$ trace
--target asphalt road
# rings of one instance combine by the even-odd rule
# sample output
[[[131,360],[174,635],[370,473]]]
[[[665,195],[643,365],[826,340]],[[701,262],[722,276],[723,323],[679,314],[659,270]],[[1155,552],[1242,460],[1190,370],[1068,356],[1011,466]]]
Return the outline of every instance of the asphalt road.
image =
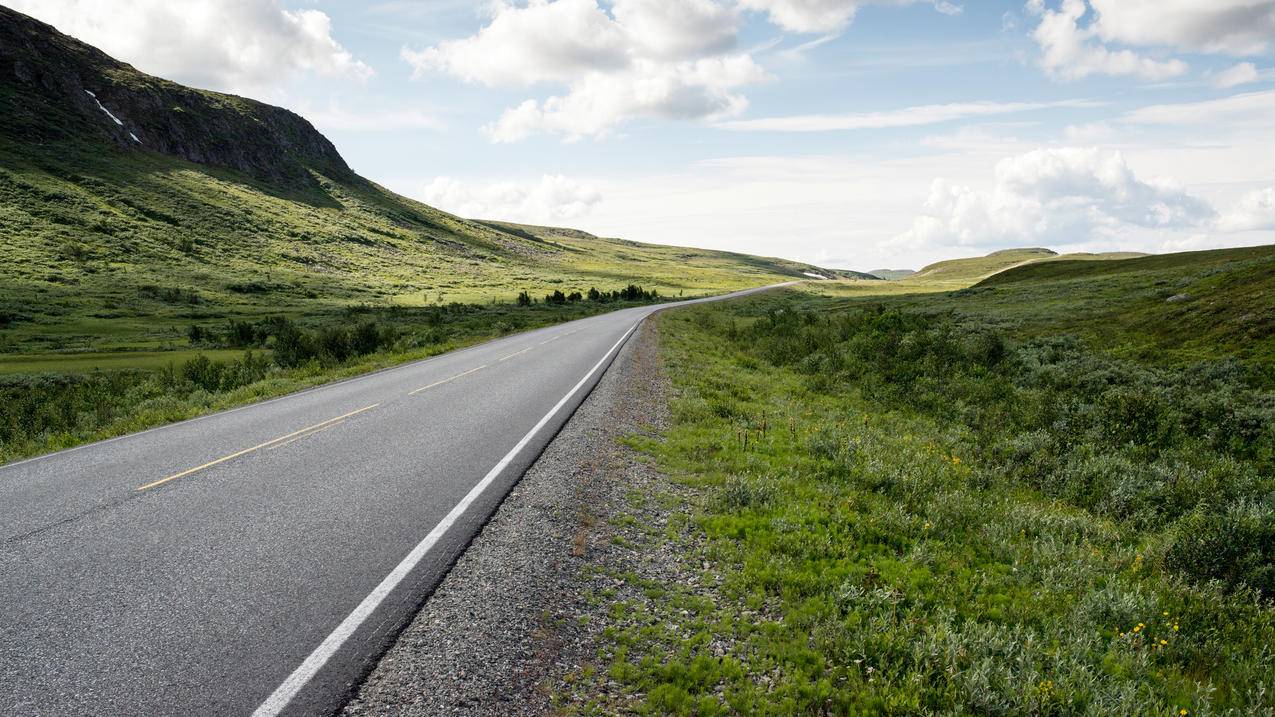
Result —
[[[586,396],[635,326],[660,307],[643,306],[520,334],[445,355],[221,413],[0,467],[0,715],[324,714],[338,708],[418,608],[512,486]]]

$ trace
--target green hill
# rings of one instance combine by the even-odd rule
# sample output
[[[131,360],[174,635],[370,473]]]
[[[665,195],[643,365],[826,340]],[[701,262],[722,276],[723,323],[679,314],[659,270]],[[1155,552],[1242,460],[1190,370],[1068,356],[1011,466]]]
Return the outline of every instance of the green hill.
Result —
[[[903,280],[917,284],[971,283],[1013,268],[1035,263],[1065,261],[1096,261],[1122,259],[1145,256],[1137,253],[1117,252],[1096,254],[1086,253],[1059,254],[1047,248],[1024,248],[995,251],[986,256],[942,261],[927,266]]]
[[[455,302],[511,301],[522,290],[538,297],[553,290],[615,289],[633,283],[673,296],[725,291],[830,272],[795,262],[728,253],[597,239],[584,233],[556,232],[547,238],[506,224],[465,220],[400,196],[354,174],[331,144],[301,116],[248,99],[193,89],[147,75],[22,14],[0,7],[0,194],[0,353],[167,349],[190,323],[281,314],[304,318],[336,315],[352,306],[417,306]]]

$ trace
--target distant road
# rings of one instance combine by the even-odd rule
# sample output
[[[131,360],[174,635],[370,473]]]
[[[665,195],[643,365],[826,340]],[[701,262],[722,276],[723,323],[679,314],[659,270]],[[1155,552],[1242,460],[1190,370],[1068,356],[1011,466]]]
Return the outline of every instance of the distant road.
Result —
[[[584,398],[641,320],[667,305],[628,309],[526,333],[265,402],[0,467],[0,713],[17,715],[312,714],[334,710],[389,644],[505,495]],[[754,289],[708,300],[738,297],[766,289]]]

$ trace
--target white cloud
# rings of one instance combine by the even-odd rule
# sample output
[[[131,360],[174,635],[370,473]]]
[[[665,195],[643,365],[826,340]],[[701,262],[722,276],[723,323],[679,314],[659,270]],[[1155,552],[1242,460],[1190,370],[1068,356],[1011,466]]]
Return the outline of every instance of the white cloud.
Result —
[[[838,32],[845,29],[852,21],[858,9],[859,3],[842,0],[739,0],[742,6],[751,10],[767,13],[771,22],[788,31],[802,33],[823,33]]]
[[[772,23],[790,32],[805,33],[836,33],[842,31],[851,24],[859,8],[867,4],[907,5],[916,3],[922,0],[786,0],[739,0],[742,7],[755,11],[766,13]],[[963,6],[948,0],[929,0],[936,11],[948,15],[956,15],[963,12]]]
[[[718,124],[720,128],[741,131],[811,132],[911,127],[929,125],[963,119],[1054,108],[1095,106],[1093,102],[1073,100],[1044,103],[1012,103],[986,101],[915,106],[892,111],[837,114],[833,115],[808,115],[728,121]]]
[[[631,39],[640,46],[642,55],[676,60],[693,56],[729,51],[735,46],[738,21],[737,12],[712,0],[683,0],[679,2],[664,0],[615,0],[612,11],[617,23],[626,29]]]
[[[577,219],[586,215],[603,199],[601,193],[589,184],[576,181],[560,175],[545,175],[536,183],[500,182],[479,184],[467,183],[448,177],[437,177],[421,191],[423,202],[465,217],[502,220],[529,223],[553,223]]]
[[[1263,54],[1275,38],[1275,0],[1062,0],[1054,11],[1049,0],[1027,0],[1026,11],[1041,18],[1032,35],[1041,48],[1041,67],[1059,79],[1076,79],[1095,74],[1134,76],[1149,80],[1161,80],[1183,74],[1189,69],[1186,63],[1178,59],[1156,59],[1127,48],[1155,48],[1175,52],[1203,52],[1237,56]],[[1257,80],[1255,67],[1239,65],[1222,74],[1219,86],[1227,87]],[[1125,49],[1110,49],[1109,44],[1125,45]]]
[[[626,71],[618,73],[589,73],[572,85],[569,95],[549,97],[543,101],[527,100],[517,107],[505,111],[497,122],[483,129],[495,142],[514,142],[537,133],[558,133],[571,140],[589,136],[603,136],[621,122],[638,117],[711,120],[736,115],[747,107],[747,99],[731,89],[762,81],[766,74],[747,54],[719,58],[708,58],[680,63],[660,63],[642,60]]]
[[[5,0],[9,6],[51,24],[61,30],[147,72],[195,86],[249,95],[276,87],[294,73],[311,73],[331,77],[369,78],[373,71],[333,39],[330,18],[320,10],[284,10],[277,0],[238,0],[232,3],[215,0],[184,0],[180,4],[162,0],[137,0],[126,3],[107,3],[96,0]]]
[[[400,53],[418,78],[438,72],[490,87],[534,87],[548,85],[566,88],[564,92],[523,100],[483,129],[494,142],[514,142],[539,133],[562,135],[567,140],[605,136],[624,123],[637,118],[717,121],[739,115],[749,104],[742,90],[770,78],[753,57],[761,49],[736,50],[742,11],[764,12],[776,24],[789,31],[834,33],[844,28],[862,3],[835,0],[508,0],[494,2],[487,23],[475,34],[421,49],[404,47]],[[928,0],[940,13],[957,14],[962,7],[948,0]],[[921,0],[866,0],[887,5],[908,5]],[[798,49],[810,49],[820,40]]]
[[[1233,232],[1271,230],[1275,230],[1275,186],[1246,193],[1233,208],[1219,219],[1218,228],[1223,231]]]
[[[1213,86],[1220,88],[1230,88],[1255,82],[1262,78],[1254,64],[1247,62],[1241,62],[1213,76]]]
[[[444,42],[436,46],[419,50],[404,47],[401,54],[418,77],[437,70],[467,81],[492,86],[515,86],[551,82],[570,82],[584,72],[593,71],[621,70],[629,64],[628,41],[624,29],[592,0],[558,0],[554,2],[539,2],[523,7],[502,4],[496,7],[491,21],[473,36]]]
[[[1133,76],[1149,80],[1161,80],[1180,75],[1188,70],[1186,63],[1175,59],[1160,61],[1140,55],[1128,49],[1112,50],[1096,40],[1100,34],[1096,22],[1080,26],[1089,11],[1086,0],[1064,0],[1057,11],[1050,9],[1043,0],[1029,0],[1027,6],[1029,12],[1039,16],[1040,22],[1031,34],[1041,49],[1040,65],[1052,76],[1067,80],[1073,80],[1097,74]]]
[[[1234,55],[1251,55],[1263,53],[1275,37],[1275,0],[1088,0],[1099,16],[1095,29],[1105,40],[1132,45],[1168,47],[1183,51],[1196,51]]]
[[[538,133],[560,134],[569,139],[605,135],[617,126],[634,118],[713,119],[735,115],[748,105],[739,88],[765,80],[766,75],[749,54],[733,52],[739,18],[735,10],[714,0],[615,0],[609,13],[595,0],[533,0],[525,6],[502,3],[495,6],[490,21],[474,35],[421,50],[403,48],[402,55],[417,76],[436,71],[488,86],[526,86],[549,84],[565,86],[568,92],[541,99],[529,99],[508,110],[484,131],[495,142],[513,142]]]
[[[1113,239],[1147,230],[1176,232],[1206,226],[1216,217],[1212,207],[1167,179],[1145,181],[1137,177],[1121,154],[1089,148],[1039,149],[999,161],[995,169],[995,184],[989,192],[935,179],[923,211],[909,230],[895,238],[894,244],[905,247],[950,246],[992,247],[1037,244],[1079,244],[1099,239]]]

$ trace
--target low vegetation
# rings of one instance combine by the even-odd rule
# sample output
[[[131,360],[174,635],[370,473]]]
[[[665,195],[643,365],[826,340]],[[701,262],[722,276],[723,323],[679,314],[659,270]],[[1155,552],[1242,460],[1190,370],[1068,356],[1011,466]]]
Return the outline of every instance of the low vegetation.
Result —
[[[571,302],[539,302],[472,305],[456,303],[421,307],[351,307],[335,318],[302,323],[280,315],[262,319],[191,323],[184,333],[185,350],[145,354],[150,366],[94,370],[82,365],[72,372],[34,370],[60,363],[25,365],[26,371],[0,377],[0,463],[187,418],[409,360],[430,356],[497,336],[584,317],[609,310],[660,300],[657,293],[632,285],[615,291],[589,290],[594,299]]]
[[[1270,356],[1244,323],[1213,334],[1209,354],[1177,352],[1150,362],[1129,347],[1172,343],[1180,329],[1172,324],[1140,326],[1121,342],[1110,328],[1064,332],[1077,318],[1061,311],[1029,322],[1012,309],[1036,294],[1102,288],[1121,273],[1113,267],[1033,268],[1050,274],[970,293],[847,299],[831,286],[679,311],[661,318],[664,348],[674,388],[673,424],[662,440],[634,439],[685,489],[668,531],[650,534],[650,549],[672,550],[696,577],[686,585],[645,585],[645,599],[616,605],[598,678],[620,683],[638,713],[717,714],[981,713],[986,714],[1256,714],[1272,712],[1275,631],[1275,396],[1268,381]],[[1158,272],[1214,300],[1260,314],[1274,310],[1268,298],[1251,307],[1237,280],[1267,253],[1213,257],[1188,255],[1132,261],[1139,281]],[[1183,307],[1132,291],[1119,305],[1146,316]],[[1195,311],[1218,310],[1200,299]]]

